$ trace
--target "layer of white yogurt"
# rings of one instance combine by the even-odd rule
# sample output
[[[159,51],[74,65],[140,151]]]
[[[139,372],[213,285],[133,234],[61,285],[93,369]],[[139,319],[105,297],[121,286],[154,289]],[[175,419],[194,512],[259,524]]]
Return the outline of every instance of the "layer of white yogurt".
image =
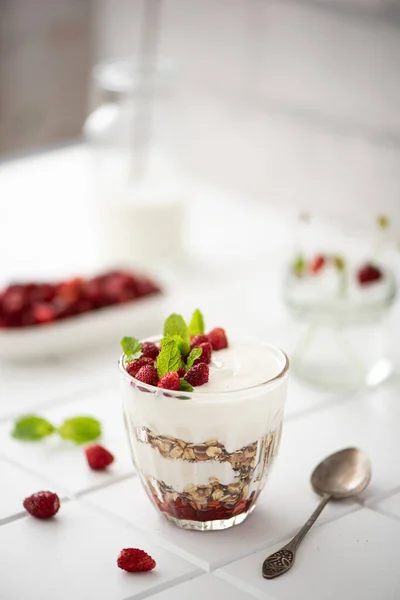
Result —
[[[195,391],[200,393],[221,392],[242,390],[265,382],[277,376],[282,371],[283,365],[278,359],[277,355],[266,345],[260,343],[242,342],[235,342],[230,344],[228,348],[213,352],[210,370],[209,382],[196,388]]]
[[[218,478],[221,484],[227,485],[237,481],[236,474],[229,462],[222,463],[215,461],[201,461],[194,463],[177,459],[173,460],[162,456],[158,451],[149,445],[138,442],[135,446],[136,459],[139,467],[142,473],[145,477],[150,475],[170,486],[179,493],[183,492],[185,487],[189,485],[207,485],[210,478],[214,477]]]

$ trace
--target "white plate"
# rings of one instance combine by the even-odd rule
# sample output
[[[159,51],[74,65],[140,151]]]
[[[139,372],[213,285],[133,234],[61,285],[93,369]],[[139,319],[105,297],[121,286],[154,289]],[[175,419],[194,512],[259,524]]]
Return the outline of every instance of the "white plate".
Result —
[[[140,338],[152,335],[161,330],[165,314],[166,296],[160,294],[124,304],[103,308],[96,311],[75,316],[49,324],[11,329],[0,329],[0,358],[13,361],[25,358],[36,359],[42,359],[51,356],[61,356],[89,348],[96,349],[96,346],[112,341],[119,341],[125,335],[132,335]]]

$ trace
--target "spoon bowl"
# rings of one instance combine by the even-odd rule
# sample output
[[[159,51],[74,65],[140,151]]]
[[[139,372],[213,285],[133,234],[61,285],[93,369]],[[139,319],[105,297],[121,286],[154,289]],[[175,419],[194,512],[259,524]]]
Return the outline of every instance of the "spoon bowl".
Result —
[[[363,491],[370,481],[371,477],[371,465],[368,457],[360,450],[356,448],[347,448],[331,455],[324,459],[314,470],[311,477],[311,484],[315,492],[321,495],[328,494],[335,499],[343,499],[358,494]]]

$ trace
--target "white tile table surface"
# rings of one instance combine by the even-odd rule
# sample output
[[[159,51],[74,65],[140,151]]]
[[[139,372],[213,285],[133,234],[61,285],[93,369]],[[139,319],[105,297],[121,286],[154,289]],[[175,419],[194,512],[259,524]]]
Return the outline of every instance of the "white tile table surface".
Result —
[[[312,600],[394,600],[400,598],[400,568],[397,547],[400,531],[400,397],[398,373],[380,389],[350,394],[317,392],[292,379],[290,386],[280,455],[254,513],[244,524],[225,532],[201,533],[180,530],[164,521],[154,510],[145,495],[132,466],[123,427],[118,386],[117,351],[109,347],[43,364],[0,365],[0,600],[125,600],[143,598],[190,600],[205,598],[224,600],[248,600],[252,598]],[[218,260],[212,259],[212,250],[207,247],[207,260],[188,270],[182,284],[171,281],[170,307],[185,313],[200,305],[211,324],[220,324],[239,334],[250,331],[285,346],[288,328],[279,293],[281,267],[286,241],[287,217],[274,211],[266,215],[269,238],[260,249],[261,260],[254,262],[251,258],[262,235],[246,256],[244,239],[234,269],[227,267],[227,254],[220,253]],[[290,537],[315,508],[318,499],[311,489],[308,478],[314,466],[326,455],[339,448],[358,445],[372,457],[373,477],[369,489],[356,500],[329,504],[303,544],[293,571],[273,582],[262,579],[260,568],[264,556]],[[32,411],[59,425],[63,419],[78,415],[93,415],[102,421],[104,443],[117,458],[107,472],[95,473],[88,468],[81,448],[52,437],[40,443],[20,443],[9,436],[15,416]],[[64,500],[56,518],[50,522],[37,521],[22,511],[23,497],[42,488],[57,491]],[[120,549],[127,546],[142,547],[157,559],[156,571],[141,575],[128,575],[117,568],[116,559]],[[49,256],[48,273],[56,268],[56,260]],[[79,268],[77,248],[70,264]],[[234,228],[234,238],[240,229],[239,221]],[[65,273],[66,257],[60,268]],[[43,169],[43,157],[38,161]]]
[[[361,509],[334,521],[316,528],[310,532],[306,547],[301,548],[297,555],[295,566],[286,574],[280,578],[266,582],[260,575],[261,566],[266,556],[280,548],[281,544],[277,544],[216,571],[216,575],[248,592],[252,593],[258,598],[269,600],[290,600],[301,597],[310,600],[326,600],[349,599],[376,600],[381,597],[387,600],[398,600],[400,587],[397,546],[400,530],[400,523],[368,509]]]

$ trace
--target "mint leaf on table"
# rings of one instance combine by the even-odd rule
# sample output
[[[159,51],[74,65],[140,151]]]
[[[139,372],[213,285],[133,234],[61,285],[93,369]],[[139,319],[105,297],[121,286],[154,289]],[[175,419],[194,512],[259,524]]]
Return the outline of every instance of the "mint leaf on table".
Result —
[[[91,417],[81,416],[65,420],[58,430],[59,435],[64,439],[70,440],[80,444],[94,440],[95,440],[101,436],[101,425],[99,421]]]
[[[190,345],[190,334],[187,325],[182,316],[175,313],[172,313],[166,320],[164,324],[164,337],[168,336],[172,337],[176,335],[181,337],[183,341]]]
[[[16,420],[12,433],[12,437],[24,441],[38,441],[50,435],[55,431],[55,427],[50,422],[43,418],[32,415],[28,415]]]
[[[205,325],[203,316],[200,310],[196,309],[193,314],[192,318],[189,325],[189,333],[194,336],[204,334],[205,330]]]
[[[121,341],[121,345],[125,355],[129,360],[136,359],[140,357],[142,353],[142,345],[140,341],[136,338],[132,337],[124,337]]]
[[[183,379],[180,379],[180,390],[183,391],[188,391],[192,392],[193,391],[193,387],[187,381]]]
[[[193,365],[195,361],[196,360],[201,356],[203,351],[202,348],[193,348],[190,353],[187,360],[187,370],[189,370]]]
[[[175,339],[172,338],[165,341],[157,358],[156,363],[157,371],[159,378],[171,371],[178,371],[182,364],[181,359],[181,353]]]

